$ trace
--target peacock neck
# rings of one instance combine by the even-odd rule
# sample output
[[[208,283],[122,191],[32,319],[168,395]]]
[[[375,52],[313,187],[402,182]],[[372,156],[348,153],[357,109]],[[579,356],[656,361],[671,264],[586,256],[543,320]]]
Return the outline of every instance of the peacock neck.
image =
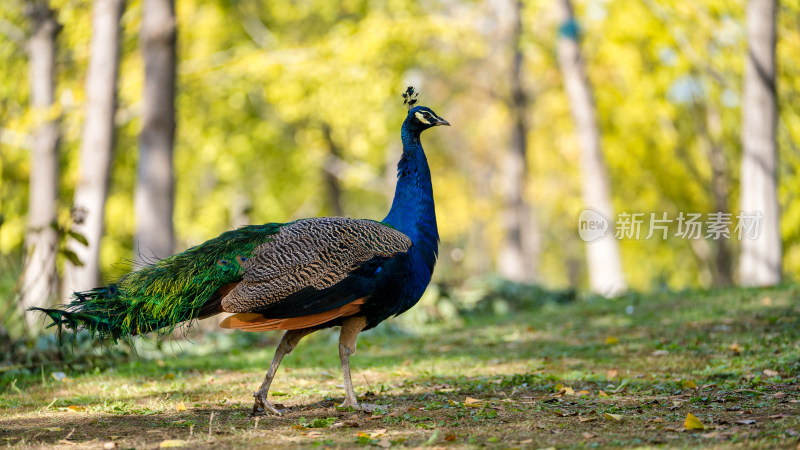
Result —
[[[391,209],[383,222],[392,226],[407,235],[412,240],[415,256],[424,261],[428,269],[432,272],[438,253],[439,236],[437,227],[430,170],[420,140],[420,130],[413,129],[407,120],[403,125],[401,132],[403,147],[403,153],[398,165],[398,179]]]

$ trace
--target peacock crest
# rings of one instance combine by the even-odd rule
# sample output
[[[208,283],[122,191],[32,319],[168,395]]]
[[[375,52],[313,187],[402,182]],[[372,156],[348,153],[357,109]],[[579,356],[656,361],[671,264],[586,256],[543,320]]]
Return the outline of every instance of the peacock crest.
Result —
[[[404,99],[404,103],[407,107],[410,111],[418,102],[418,94],[412,86],[409,86],[406,90],[402,95]]]

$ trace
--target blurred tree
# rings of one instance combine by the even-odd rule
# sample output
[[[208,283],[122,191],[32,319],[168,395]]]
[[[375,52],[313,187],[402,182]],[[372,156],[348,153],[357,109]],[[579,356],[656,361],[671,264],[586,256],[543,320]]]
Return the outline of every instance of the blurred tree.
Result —
[[[747,10],[748,51],[746,56],[742,116],[741,211],[748,214],[755,213],[763,217],[757,238],[743,238],[740,262],[739,283],[746,286],[758,286],[773,285],[780,282],[782,269],[782,244],[780,230],[780,214],[777,196],[778,187],[776,133],[777,120],[775,62],[777,0],[749,0]]]
[[[708,160],[711,171],[709,182],[712,208],[714,213],[732,216],[729,205],[729,168],[722,141],[721,119],[718,107],[711,100],[695,99],[696,137],[700,145],[708,156]],[[708,249],[700,250],[700,254],[705,254],[713,285],[717,287],[732,285],[732,257],[729,243],[727,239],[715,239],[713,243],[713,261],[709,260]],[[706,246],[708,241],[702,241]]]
[[[322,130],[326,144],[327,144],[328,152],[322,165],[328,198],[328,204],[331,211],[331,215],[338,216],[344,216],[345,214],[342,204],[342,191],[339,179],[343,171],[342,150],[333,139],[330,124],[324,123],[322,126]]]
[[[175,109],[174,105],[176,65],[176,20],[173,0],[144,0],[140,40],[145,69],[145,76],[142,103],[142,128],[139,137],[139,159],[137,167],[137,180],[135,196],[136,242],[135,260],[141,263],[152,262],[152,258],[165,258],[174,252],[174,234],[173,221],[174,199],[173,152],[175,130]]]
[[[58,251],[57,215],[59,126],[58,122],[59,112],[55,101],[56,57],[56,38],[61,29],[48,0],[30,0],[26,5],[26,14],[29,19],[31,30],[27,45],[29,60],[30,101],[35,123],[34,140],[31,155],[31,167],[27,232],[25,240],[26,254],[21,292],[20,306],[23,311],[30,307],[50,304],[57,292],[58,280],[56,266],[56,258]],[[37,328],[38,317],[31,314],[23,314],[30,330]]]
[[[564,82],[582,151],[582,168],[583,196],[585,207],[597,211],[609,221],[609,234],[586,245],[587,265],[591,290],[602,295],[614,296],[626,291],[627,285],[622,268],[618,241],[612,236],[615,216],[611,200],[609,180],[603,156],[592,91],[587,78],[579,44],[579,28],[570,0],[557,0],[559,24],[558,58]]]
[[[528,119],[529,99],[523,84],[524,55],[522,49],[523,25],[522,27],[523,5],[522,0],[492,0],[493,9],[501,26],[499,30],[502,44],[505,48],[500,54],[510,54],[509,93],[506,97],[510,115],[510,129],[508,149],[503,157],[501,169],[502,189],[502,214],[503,240],[498,257],[497,267],[500,275],[512,281],[529,282],[537,278],[539,251],[539,235],[537,225],[526,195],[530,174],[528,168]]]
[[[86,239],[82,243],[79,237],[73,236],[68,243],[68,249],[75,253],[82,264],[78,265],[70,261],[65,262],[61,293],[65,297],[76,291],[89,289],[100,285],[100,242],[103,235],[105,204],[108,192],[109,177],[114,145],[115,125],[114,119],[117,100],[117,80],[120,42],[120,20],[124,7],[124,0],[95,0],[93,5],[92,36],[89,65],[86,80],[86,115],[80,151],[80,172],[72,209],[72,231]]]

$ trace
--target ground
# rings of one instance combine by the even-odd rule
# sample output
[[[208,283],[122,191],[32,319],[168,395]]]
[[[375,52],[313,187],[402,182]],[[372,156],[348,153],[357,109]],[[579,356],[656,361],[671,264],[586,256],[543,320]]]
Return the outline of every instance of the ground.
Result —
[[[357,353],[351,359],[354,382],[363,402],[379,405],[373,413],[337,409],[335,405],[343,399],[335,333],[323,331],[304,340],[280,368],[269,399],[287,410],[283,415],[248,420],[252,392],[259,386],[279,336],[241,338],[241,334],[213,335],[187,343],[168,344],[162,352],[141,351],[139,357],[115,363],[111,354],[98,354],[104,365],[57,363],[4,371],[0,401],[0,443],[13,447],[150,448],[177,446],[196,448],[245,447],[399,447],[406,446],[518,448],[647,446],[696,447],[796,448],[800,434],[800,286],[787,286],[766,290],[738,290],[632,295],[619,299],[580,298],[566,304],[550,303],[523,312],[505,304],[505,314],[475,314],[421,327],[414,334],[386,324],[360,338]]]

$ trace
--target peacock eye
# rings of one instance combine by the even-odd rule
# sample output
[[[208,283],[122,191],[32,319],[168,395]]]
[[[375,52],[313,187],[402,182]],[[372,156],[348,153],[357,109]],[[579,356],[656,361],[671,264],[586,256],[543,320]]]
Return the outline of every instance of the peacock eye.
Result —
[[[225,259],[222,259],[217,262],[217,264],[220,266],[225,266],[229,264],[229,261]]]
[[[243,256],[237,256],[237,262],[241,265],[247,261],[248,259],[247,257]]]

